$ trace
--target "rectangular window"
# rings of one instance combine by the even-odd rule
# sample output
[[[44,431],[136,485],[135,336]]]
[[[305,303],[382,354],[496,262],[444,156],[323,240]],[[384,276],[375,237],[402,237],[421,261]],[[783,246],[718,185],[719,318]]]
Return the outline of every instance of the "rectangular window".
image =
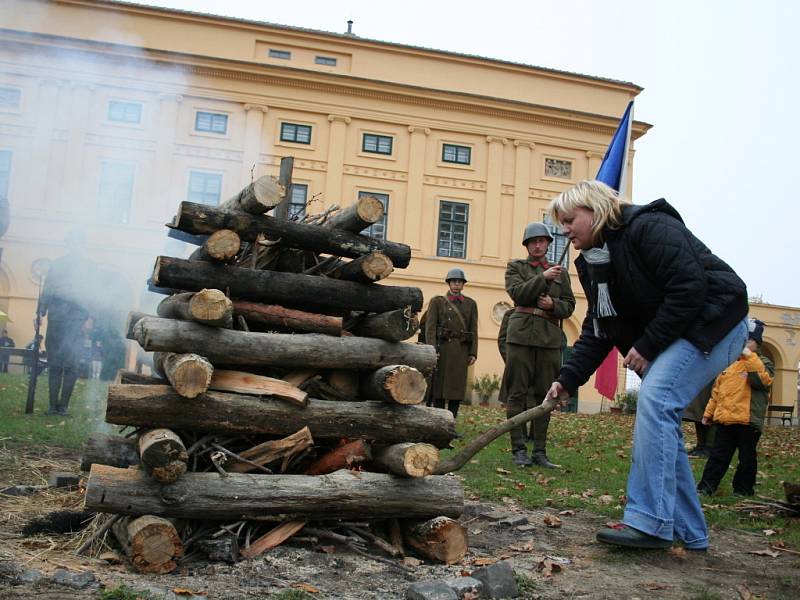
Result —
[[[383,204],[384,212],[382,219],[363,230],[360,234],[382,240],[386,240],[387,223],[389,200],[389,194],[361,191],[357,194],[359,198],[366,196],[372,196],[379,200]]]
[[[274,58],[286,60],[291,60],[291,52],[289,51],[274,49],[269,49],[268,54],[269,58]]]
[[[558,261],[565,249],[569,244],[568,237],[561,233],[561,229],[550,220],[549,215],[545,213],[543,217],[543,221],[547,226],[554,238],[548,249],[547,258],[549,263],[554,264]],[[569,262],[569,250],[567,250],[561,266],[568,266]]]
[[[220,202],[222,181],[222,174],[199,171],[190,171],[187,197],[187,201],[204,204],[210,206],[218,206]]]
[[[319,55],[315,57],[315,63],[319,65],[332,66],[337,66],[337,58],[324,56],[319,56]]]
[[[2,86],[4,87],[0,87],[0,108],[9,109],[17,109],[20,107],[21,97],[21,90],[16,88],[8,87]]]
[[[471,162],[471,148],[466,146],[462,146],[450,144],[443,144],[442,161],[445,162],[455,163],[469,165]]]
[[[312,127],[311,126],[288,123],[281,123],[280,140],[290,142],[305,144],[310,144]]]
[[[390,136],[371,134],[363,134],[362,151],[364,152],[388,155],[392,155],[393,138]]]
[[[141,122],[142,105],[139,103],[122,101],[110,100],[108,107],[108,120],[111,121],[137,124]]]
[[[216,113],[201,111],[196,112],[195,129],[197,131],[224,134],[227,132],[228,115],[219,113]]]
[[[13,153],[9,150],[0,150],[0,199],[7,199],[9,190],[12,158]]]
[[[288,216],[289,220],[299,220],[305,217],[308,188],[307,184],[300,184],[292,183],[291,190],[290,200],[288,208]]]
[[[129,220],[134,181],[135,166],[130,163],[102,162],[98,198],[98,217],[101,222],[116,224],[127,224]]]
[[[466,259],[466,251],[469,209],[469,204],[446,201],[441,201],[440,206],[437,251],[438,256]]]

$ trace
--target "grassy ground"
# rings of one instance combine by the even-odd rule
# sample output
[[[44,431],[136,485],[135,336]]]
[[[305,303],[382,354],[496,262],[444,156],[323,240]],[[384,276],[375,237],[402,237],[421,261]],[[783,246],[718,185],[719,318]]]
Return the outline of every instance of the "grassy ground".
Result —
[[[3,417],[0,423],[0,440],[7,443],[38,444],[57,446],[65,448],[78,448],[82,445],[89,433],[105,427],[102,417],[107,384],[101,381],[91,380],[78,380],[69,407],[70,417],[46,416],[44,414],[48,407],[48,384],[46,375],[39,376],[35,399],[34,411],[32,415],[24,414],[27,398],[28,376],[18,375],[0,374],[0,413]]]
[[[554,413],[549,430],[548,453],[551,460],[564,467],[557,471],[538,468],[523,468],[513,465],[508,434],[503,436],[481,451],[459,471],[468,490],[484,499],[500,500],[504,497],[514,497],[528,508],[550,505],[560,509],[583,508],[616,520],[622,517],[627,475],[630,463],[633,415]],[[800,428],[774,426],[766,428],[758,447],[759,461],[755,501],[761,496],[784,501],[783,481],[800,482]],[[711,527],[730,527],[756,532],[771,530],[793,548],[800,548],[800,520],[741,510],[742,499],[732,495],[731,480],[736,462],[735,456],[731,469],[713,498],[702,498],[707,519]],[[465,436],[456,442],[456,451],[487,428],[505,419],[501,409],[465,406],[459,414],[458,430]],[[705,460],[692,460],[695,477],[699,480]],[[694,429],[687,424],[684,437],[694,443]]]
[[[608,516],[611,521],[621,518],[625,495],[625,486],[630,460],[633,417],[625,415],[590,415],[555,413],[551,422],[548,452],[551,459],[564,467],[557,471],[515,467],[512,462],[508,435],[503,436],[482,450],[458,472],[468,491],[485,500],[500,500],[511,496],[529,508],[550,505],[560,509],[580,508]],[[99,381],[79,380],[70,407],[71,417],[48,417],[43,414],[47,408],[48,388],[46,377],[39,377],[34,414],[26,416],[27,377],[0,373],[0,444],[12,448],[17,444],[78,449],[91,431],[111,431],[103,421],[104,403],[107,384]],[[800,482],[800,428],[773,426],[766,429],[759,445],[759,468],[755,496],[784,500],[782,481]],[[703,501],[707,519],[712,527],[730,527],[757,532],[775,530],[775,536],[796,549],[800,548],[800,520],[783,518],[757,511],[741,511],[741,498],[731,495],[732,470],[723,481],[717,496]],[[503,420],[505,414],[499,409],[465,405],[459,415],[458,429],[465,436],[456,442],[456,450],[491,426]],[[698,479],[706,461],[692,460],[695,475]],[[694,441],[693,428],[686,426],[686,440]]]

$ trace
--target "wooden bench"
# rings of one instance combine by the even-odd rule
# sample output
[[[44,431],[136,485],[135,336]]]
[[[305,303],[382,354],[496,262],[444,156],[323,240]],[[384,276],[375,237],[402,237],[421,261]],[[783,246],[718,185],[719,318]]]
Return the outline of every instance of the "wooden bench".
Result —
[[[780,418],[782,425],[792,425],[793,414],[795,406],[793,405],[768,405],[768,413],[781,413],[775,416],[769,414],[768,418]]]

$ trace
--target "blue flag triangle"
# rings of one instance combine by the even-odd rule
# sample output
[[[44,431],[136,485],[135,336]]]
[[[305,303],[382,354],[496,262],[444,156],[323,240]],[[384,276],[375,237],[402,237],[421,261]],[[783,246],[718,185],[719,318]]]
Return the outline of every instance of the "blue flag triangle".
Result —
[[[608,185],[622,194],[625,186],[627,167],[627,158],[630,141],[630,136],[633,108],[633,102],[631,100],[609,145],[595,179]]]

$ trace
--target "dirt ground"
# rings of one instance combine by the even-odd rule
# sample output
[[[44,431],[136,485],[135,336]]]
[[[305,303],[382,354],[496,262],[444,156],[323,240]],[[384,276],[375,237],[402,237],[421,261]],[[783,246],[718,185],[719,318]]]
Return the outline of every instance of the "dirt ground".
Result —
[[[192,558],[181,564],[176,572],[164,576],[138,575],[125,565],[70,554],[80,541],[76,535],[41,535],[25,538],[20,531],[30,519],[55,510],[81,510],[81,491],[47,491],[27,497],[0,497],[0,598],[34,599],[98,598],[102,589],[113,589],[121,585],[150,593],[150,598],[209,598],[226,600],[274,597],[285,589],[307,590],[313,598],[353,600],[404,598],[407,587],[417,581],[464,576],[480,566],[508,559],[520,578],[520,598],[573,598],[628,599],[639,598],[756,599],[800,599],[800,553],[771,550],[767,537],[737,530],[712,531],[710,552],[616,550],[595,542],[595,531],[606,524],[608,519],[582,511],[559,512],[548,507],[524,511],[510,499],[496,505],[469,498],[462,520],[469,530],[470,551],[461,563],[449,566],[391,560],[388,565],[340,548],[323,550],[308,544],[289,542],[257,558],[231,565]],[[33,449],[23,455],[0,448],[0,484],[43,484],[51,470],[74,471],[79,457],[63,451]],[[101,586],[77,590],[44,580],[34,584],[17,584],[9,573],[16,569],[38,569],[47,576],[58,568],[92,572]]]

